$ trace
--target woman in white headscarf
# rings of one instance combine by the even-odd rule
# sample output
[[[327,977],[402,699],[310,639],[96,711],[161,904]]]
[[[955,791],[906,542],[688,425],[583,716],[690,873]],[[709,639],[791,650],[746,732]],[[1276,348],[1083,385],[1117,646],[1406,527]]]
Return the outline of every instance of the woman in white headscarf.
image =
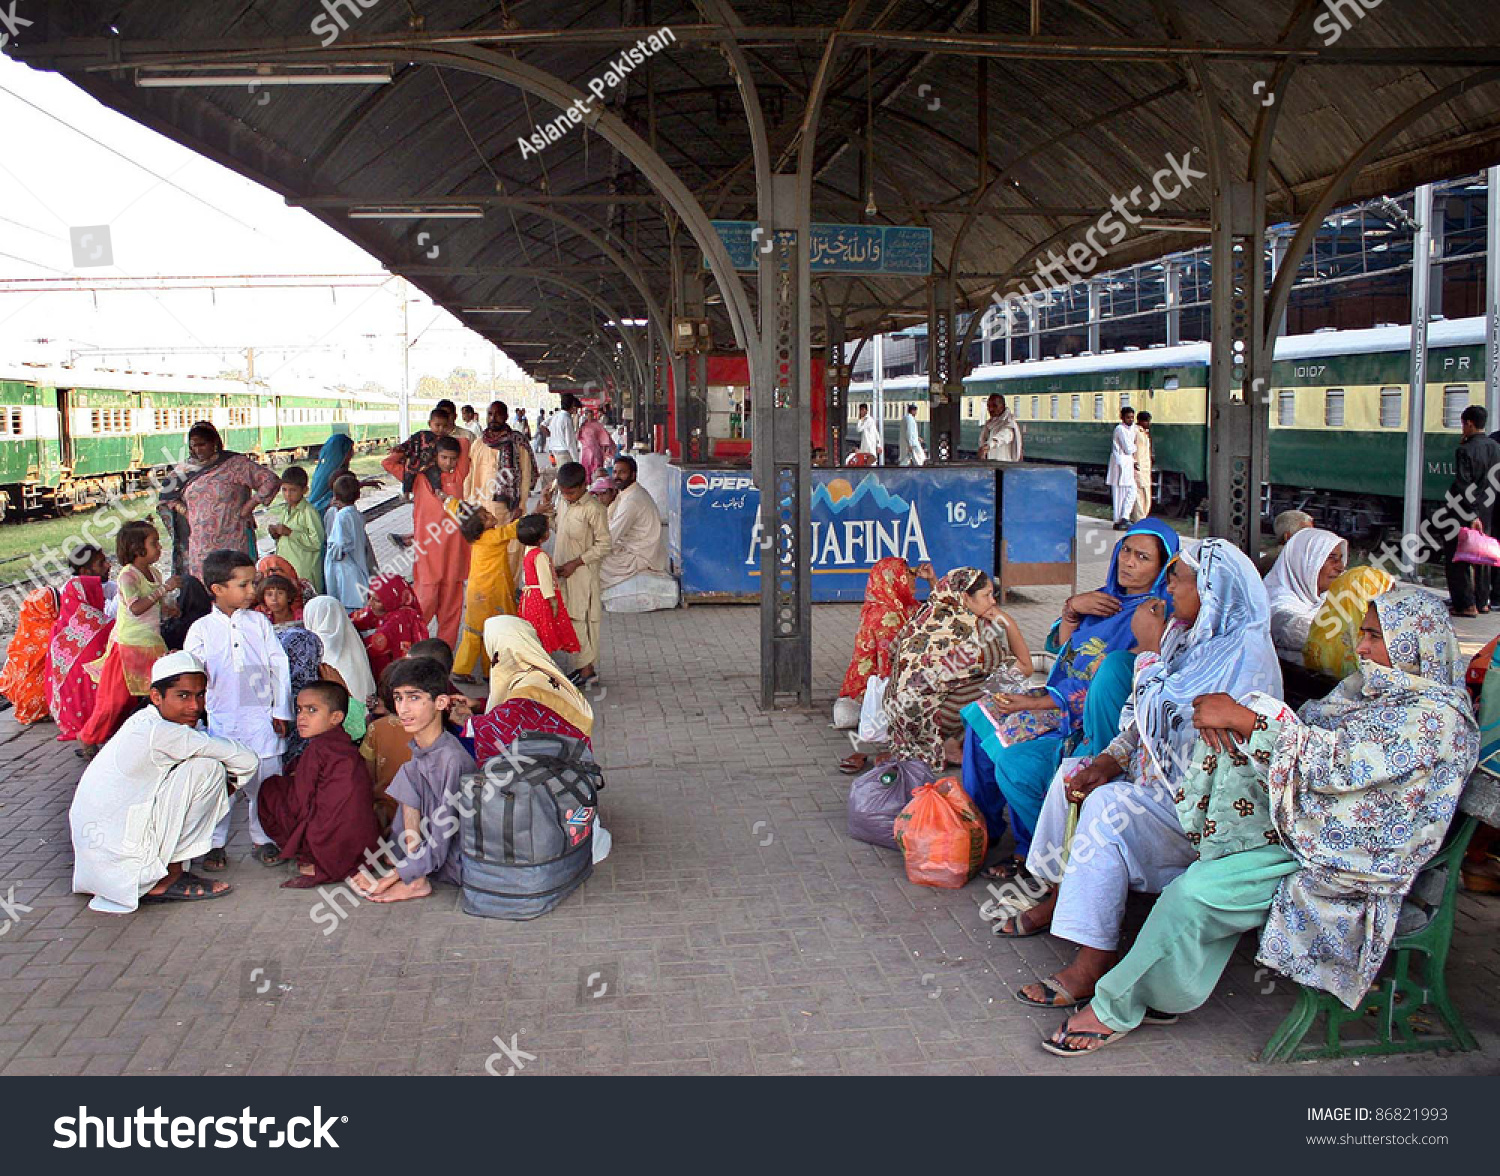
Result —
[[[995,934],[1019,938],[1048,931],[1080,946],[1074,961],[1055,975],[1019,990],[1017,1000],[1038,1007],[1070,1008],[1090,998],[1096,982],[1116,963],[1120,928],[1129,891],[1158,893],[1193,862],[1197,852],[1179,822],[1174,799],[1198,733],[1193,726],[1193,699],[1218,691],[1239,699],[1257,690],[1277,699],[1282,696],[1282,677],[1269,632],[1269,611],[1263,583],[1252,562],[1228,541],[1214,538],[1180,554],[1169,567],[1168,584],[1174,614],[1169,623],[1162,602],[1148,602],[1136,611],[1132,626],[1142,652],[1137,660],[1133,693],[1121,715],[1119,734],[1107,749],[1071,778],[1055,777],[1041,812],[1026,865],[1032,874],[1056,887],[1038,906],[996,924]],[[1067,839],[1068,807],[1081,806],[1074,836]]]
[[[1288,540],[1265,581],[1270,610],[1270,630],[1278,655],[1296,665],[1303,665],[1303,652],[1311,627],[1330,584],[1346,569],[1348,544],[1333,532],[1309,527],[1295,532]]]
[[[376,693],[376,685],[364,646],[343,605],[332,596],[316,596],[305,605],[302,621],[304,627],[323,642],[323,665],[333,669],[351,694],[350,711],[344,725],[352,738],[360,739],[365,731],[367,702]]]

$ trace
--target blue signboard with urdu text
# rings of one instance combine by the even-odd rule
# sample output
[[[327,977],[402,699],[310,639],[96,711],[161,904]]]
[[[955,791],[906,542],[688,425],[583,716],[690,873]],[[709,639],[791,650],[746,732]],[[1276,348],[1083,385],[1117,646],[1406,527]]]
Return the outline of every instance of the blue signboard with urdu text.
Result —
[[[813,601],[862,601],[870,567],[880,558],[894,556],[914,565],[930,561],[940,574],[964,565],[993,571],[995,546],[995,472],[983,469],[913,469],[881,467],[814,470],[811,517]],[[753,597],[760,595],[761,497],[745,469],[689,470],[673,467],[674,489],[672,493],[674,555],[682,572],[682,589],[685,596]]]
[[[811,227],[809,247],[809,269],[814,273],[887,274],[925,276],[931,273],[932,230],[928,227],[815,223]],[[770,247],[758,225],[751,221],[715,220],[714,225],[737,271],[753,271],[758,267],[758,254]],[[791,235],[782,230],[778,236]]]

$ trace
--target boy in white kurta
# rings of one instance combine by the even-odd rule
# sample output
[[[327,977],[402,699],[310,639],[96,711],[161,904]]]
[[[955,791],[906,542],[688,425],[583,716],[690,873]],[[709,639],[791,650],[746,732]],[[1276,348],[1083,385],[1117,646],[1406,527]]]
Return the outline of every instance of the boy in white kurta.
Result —
[[[254,857],[264,864],[275,864],[280,854],[258,821],[257,797],[262,780],[280,772],[285,739],[293,717],[289,662],[268,618],[249,607],[253,599],[254,565],[247,553],[223,550],[210,552],[204,561],[203,580],[214,600],[214,610],[191,625],[183,648],[204,663],[208,676],[208,733],[244,744],[258,756],[259,768],[241,790],[249,799],[248,817]],[[226,812],[213,830],[212,850],[199,865],[202,870],[217,872],[227,868],[226,846],[232,813]]]
[[[260,765],[256,754],[239,742],[213,737],[196,726],[202,714],[206,679],[202,665],[192,655],[180,651],[157,660],[153,667],[149,705],[130,716],[86,767],[68,813],[74,853],[73,891],[92,895],[90,909],[107,913],[131,913],[143,902],[195,901],[228,893],[230,888],[184,872],[184,864],[209,850],[214,826],[230,809],[229,787],[253,776]]]

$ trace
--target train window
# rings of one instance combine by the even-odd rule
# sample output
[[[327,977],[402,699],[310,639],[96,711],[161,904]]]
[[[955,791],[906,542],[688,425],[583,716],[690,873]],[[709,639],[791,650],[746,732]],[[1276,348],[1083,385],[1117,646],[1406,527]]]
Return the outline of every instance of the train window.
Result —
[[[9,415],[9,431],[13,434],[18,435],[22,433],[22,409],[19,407],[11,407]]]
[[[1344,404],[1345,394],[1343,389],[1328,389],[1325,393],[1325,426],[1332,428],[1339,428],[1344,426]]]
[[[1040,398],[1033,395],[1031,403],[1031,416],[1038,419],[1040,415]]]
[[[1296,392],[1289,390],[1285,390],[1278,393],[1277,407],[1277,424],[1284,426],[1292,426],[1295,422]]]
[[[1131,406],[1131,397],[1130,392],[1126,391],[1121,393],[1120,400],[1120,408],[1123,409]]]
[[[1164,377],[1163,386],[1163,390],[1177,390],[1180,385],[1180,378],[1176,375]]]
[[[1382,428],[1400,428],[1402,421],[1402,410],[1403,390],[1398,387],[1382,387],[1380,394],[1380,416],[1379,423]]]
[[[1449,385],[1444,387],[1443,398],[1443,418],[1442,427],[1446,429],[1461,429],[1461,414],[1469,405],[1470,393],[1467,385]]]
[[[1076,420],[1081,419],[1081,397],[1075,394],[1071,398],[1071,408],[1070,406],[1071,419]]]
[[[1059,415],[1059,395],[1052,395],[1050,398],[1050,418],[1056,420]]]
[[[1105,398],[1103,394],[1096,394],[1094,398],[1093,413],[1094,419],[1104,419],[1105,415]]]

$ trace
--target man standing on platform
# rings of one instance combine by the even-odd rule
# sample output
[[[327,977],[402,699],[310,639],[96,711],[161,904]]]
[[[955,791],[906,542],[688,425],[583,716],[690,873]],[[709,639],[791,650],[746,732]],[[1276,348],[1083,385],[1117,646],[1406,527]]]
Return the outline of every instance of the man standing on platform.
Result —
[[[1112,491],[1114,530],[1127,530],[1136,495],[1136,460],[1137,434],[1134,410],[1127,406],[1120,410],[1120,422],[1114,432],[1106,480]]]
[[[903,419],[903,427],[900,450],[900,465],[905,466],[925,466],[926,455],[921,438],[920,427],[917,417],[917,406],[913,404],[908,406],[907,412]]]
[[[978,447],[980,460],[1003,462],[1019,462],[1023,460],[1022,453],[1023,448],[1022,429],[1014,414],[1007,406],[1004,396],[996,394],[988,397],[986,406],[988,418],[982,428]]]
[[[1152,462],[1151,413],[1143,410],[1136,418],[1137,431],[1136,444],[1136,498],[1129,521],[1135,522],[1148,517],[1151,508]]]
[[[859,436],[859,445],[858,454],[868,455],[868,459],[855,462],[851,460],[850,464],[866,465],[879,464],[881,445],[880,429],[875,419],[871,416],[868,404],[861,404],[858,411],[857,428]]]
[[[1456,514],[1466,525],[1478,524],[1485,535],[1495,535],[1496,496],[1495,479],[1500,476],[1500,443],[1485,434],[1488,413],[1483,407],[1472,405],[1463,410],[1461,418],[1462,440],[1456,451],[1456,476],[1448,492]],[[1489,612],[1491,607],[1491,570],[1488,564],[1470,564],[1456,560],[1457,533],[1445,546],[1445,567],[1452,615],[1470,617]]]
[[[547,419],[547,450],[553,466],[560,467],[569,462],[580,462],[580,452],[575,415],[579,407],[578,399],[572,393],[563,393],[561,400],[561,406]]]

